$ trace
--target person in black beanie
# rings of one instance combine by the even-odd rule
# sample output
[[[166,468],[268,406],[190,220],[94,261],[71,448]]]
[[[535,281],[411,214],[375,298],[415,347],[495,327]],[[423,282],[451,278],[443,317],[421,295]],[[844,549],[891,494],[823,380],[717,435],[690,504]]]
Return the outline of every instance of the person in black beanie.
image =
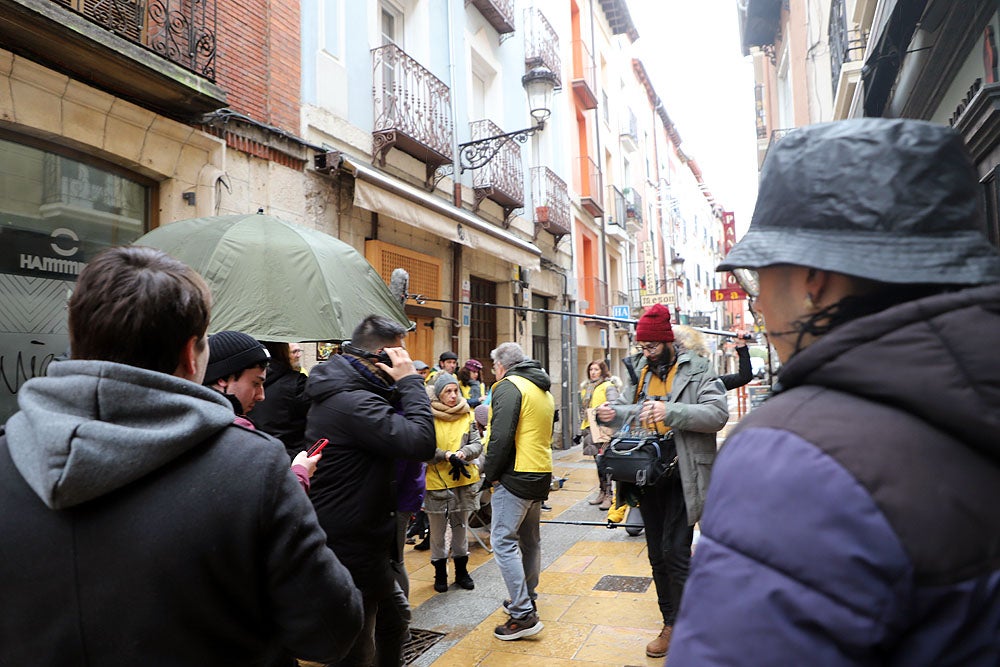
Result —
[[[223,331],[209,336],[208,341],[210,352],[209,360],[203,384],[223,394],[231,403],[237,418],[236,423],[253,428],[255,424],[245,416],[253,409],[256,403],[264,398],[264,385],[270,354],[262,344],[252,337],[244,333],[236,331]]]

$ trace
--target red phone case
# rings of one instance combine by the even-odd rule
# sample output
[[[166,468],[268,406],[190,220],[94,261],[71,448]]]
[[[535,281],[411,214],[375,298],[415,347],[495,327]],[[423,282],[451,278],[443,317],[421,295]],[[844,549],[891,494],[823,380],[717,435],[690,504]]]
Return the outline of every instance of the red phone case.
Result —
[[[329,443],[328,439],[322,438],[314,443],[307,452],[307,456],[311,457],[318,453]]]

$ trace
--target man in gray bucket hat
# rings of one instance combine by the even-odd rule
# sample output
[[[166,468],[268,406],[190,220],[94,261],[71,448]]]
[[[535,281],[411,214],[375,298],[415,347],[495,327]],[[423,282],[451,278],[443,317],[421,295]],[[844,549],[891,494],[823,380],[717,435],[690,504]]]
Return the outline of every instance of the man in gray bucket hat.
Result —
[[[740,423],[717,458],[701,524],[701,534],[670,648],[670,665],[791,664],[832,665],[1000,665],[1000,383],[1000,254],[986,241],[977,175],[958,134],[943,126],[912,120],[862,119],[807,127],[789,135],[772,149],[763,168],[757,206],[748,232],[718,269],[756,271],[750,285],[770,339],[784,363],[773,396]]]

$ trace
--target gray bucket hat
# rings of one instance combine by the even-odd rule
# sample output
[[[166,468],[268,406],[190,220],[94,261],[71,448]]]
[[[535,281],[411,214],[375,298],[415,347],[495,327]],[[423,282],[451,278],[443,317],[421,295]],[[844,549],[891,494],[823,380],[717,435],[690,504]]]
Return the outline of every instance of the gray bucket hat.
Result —
[[[754,269],[782,263],[806,266],[889,283],[976,284],[1000,281],[1000,253],[987,241],[977,175],[960,136],[948,127],[915,120],[857,119],[809,126],[792,132],[771,148],[763,167],[755,211],[747,234],[737,243],[716,270]]]

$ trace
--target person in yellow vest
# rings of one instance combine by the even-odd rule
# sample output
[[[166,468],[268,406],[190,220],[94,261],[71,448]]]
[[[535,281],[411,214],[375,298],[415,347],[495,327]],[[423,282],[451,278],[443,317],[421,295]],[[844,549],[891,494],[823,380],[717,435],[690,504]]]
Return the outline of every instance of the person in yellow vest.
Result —
[[[611,381],[608,366],[604,360],[596,360],[589,363],[587,369],[588,379],[581,383],[581,408],[582,418],[580,435],[583,455],[596,457],[603,449],[607,442],[595,443],[588,418],[587,409],[594,409],[607,402],[615,402],[619,395],[618,389]],[[599,505],[599,509],[607,511],[611,507],[613,496],[612,486],[610,481],[604,479],[598,473],[599,491],[597,497],[588,502],[592,505]]]
[[[480,475],[477,467],[471,463],[482,453],[482,445],[473,414],[460,392],[457,377],[442,371],[435,378],[431,408],[434,415],[437,448],[433,459],[427,463],[424,510],[428,517],[431,562],[435,570],[434,590],[438,592],[448,591],[447,564],[449,550],[446,540],[446,529],[450,524],[452,536],[451,551],[454,561],[456,584],[466,590],[474,590],[474,582],[467,570],[469,556],[467,533],[468,518],[471,511],[479,508]]]
[[[424,375],[424,383],[429,387],[433,387],[435,379],[438,373],[445,372],[454,375],[458,367],[458,357],[453,351],[444,351],[439,356],[438,365],[429,372],[428,374]]]
[[[494,629],[494,637],[507,641],[537,634],[543,626],[537,614],[535,601],[541,566],[540,515],[543,501],[547,499],[552,479],[552,459],[551,448],[555,409],[550,377],[537,361],[527,358],[522,348],[516,342],[505,342],[491,352],[495,377],[490,408],[489,437],[483,471],[484,477],[493,488],[491,538],[495,559],[510,595],[504,605],[510,617],[508,621]]]
[[[672,430],[677,453],[678,475],[665,476],[654,486],[641,488],[618,482],[619,498],[638,498],[644,522],[647,550],[663,624],[662,632],[645,647],[648,657],[664,657],[667,653],[690,564],[694,525],[700,518],[717,449],[716,435],[729,419],[726,390],[707,359],[690,350],[680,351],[675,347],[669,309],[660,303],[646,311],[637,323],[636,338],[640,352],[632,359],[638,378],[638,386],[627,386],[616,403],[606,403],[597,408],[598,422],[616,426],[637,418],[643,427],[665,434]]]

